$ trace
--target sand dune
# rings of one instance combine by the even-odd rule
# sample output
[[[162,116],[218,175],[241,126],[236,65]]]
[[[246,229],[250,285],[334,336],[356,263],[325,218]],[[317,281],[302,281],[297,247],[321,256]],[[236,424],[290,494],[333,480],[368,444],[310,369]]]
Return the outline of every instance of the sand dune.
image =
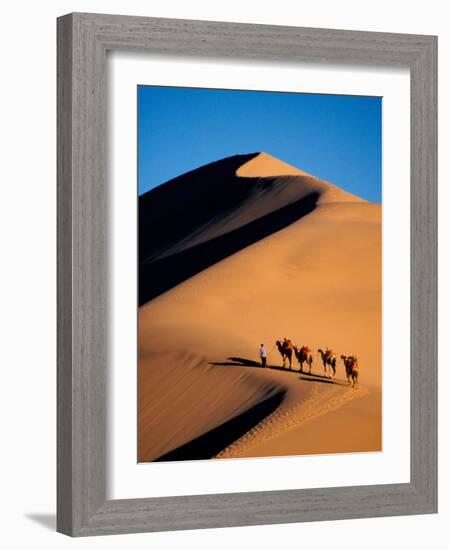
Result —
[[[381,208],[265,154],[233,156],[170,181],[141,197],[139,209],[140,238],[139,379],[139,460],[253,456],[379,450],[381,445]],[[262,341],[270,351],[276,339],[287,336],[314,349],[313,377],[272,368],[264,370],[256,367],[258,346]],[[361,388],[356,391],[325,379],[316,349],[328,346],[340,354],[357,353],[361,366]],[[267,360],[272,367],[281,367],[280,355],[274,349]],[[344,367],[339,363],[336,377],[342,382]]]
[[[264,154],[241,155],[213,163],[170,181],[139,198],[139,303],[143,304],[217,262],[285,227],[309,213],[319,204],[331,202],[362,202],[359,198]],[[274,176],[267,176],[270,165]],[[278,172],[286,172],[279,177]],[[259,169],[262,175],[256,176]]]

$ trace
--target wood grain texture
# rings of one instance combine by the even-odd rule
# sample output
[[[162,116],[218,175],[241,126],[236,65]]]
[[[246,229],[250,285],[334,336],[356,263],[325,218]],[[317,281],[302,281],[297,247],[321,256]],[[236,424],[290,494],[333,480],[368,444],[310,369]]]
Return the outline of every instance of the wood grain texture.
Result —
[[[411,67],[411,412],[411,482],[417,490],[425,494],[437,509],[437,362],[437,210],[437,45],[436,40],[422,51]]]
[[[71,251],[72,235],[71,227],[72,213],[71,177],[72,155],[71,142],[72,108],[71,94],[73,85],[71,48],[72,42],[72,32],[71,17],[58,20],[57,69],[58,73],[57,86],[58,105],[57,110],[57,138],[58,142],[57,161],[57,290],[57,315],[58,319],[57,342],[57,476],[57,499],[58,503],[57,526],[58,531],[69,533],[72,528],[72,505],[73,501],[72,482],[72,389],[71,373],[72,357],[72,335],[71,331],[72,307],[72,295],[71,291],[72,265]],[[63,503],[63,512],[60,511]]]
[[[430,36],[364,32],[87,14],[71,14],[58,19],[58,511],[57,531],[75,536],[264,524],[429,513],[437,511],[437,81],[437,38]],[[409,67],[411,72],[411,477],[410,483],[353,487],[186,496],[149,499],[106,500],[106,391],[108,358],[107,259],[108,235],[106,153],[106,52],[111,49],[208,57],[271,59],[280,63],[304,61],[401,66]]]

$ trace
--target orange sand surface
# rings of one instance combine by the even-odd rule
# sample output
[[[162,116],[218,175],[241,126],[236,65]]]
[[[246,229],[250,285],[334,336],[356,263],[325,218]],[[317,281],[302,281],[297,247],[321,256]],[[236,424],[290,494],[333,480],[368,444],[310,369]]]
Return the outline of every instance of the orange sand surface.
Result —
[[[169,288],[139,307],[139,370],[138,461],[265,456],[381,450],[381,206],[364,201],[263,153],[252,157],[232,172],[232,186],[247,185],[244,199],[235,201],[189,229],[188,233],[156,249],[149,261],[177,261],[177,257],[199,258],[191,254],[226,244],[230,253]],[[299,373],[296,358],[291,371],[282,367],[282,359],[273,343],[286,336],[298,345],[312,347],[314,361],[311,375]],[[357,354],[360,366],[360,386],[355,390],[347,385],[341,355]],[[333,349],[338,357],[336,380],[326,379],[318,350],[326,347]],[[258,350],[262,342],[270,353],[266,370],[259,367]],[[262,217],[274,227],[270,234],[258,233],[258,222]],[[171,189],[174,201],[182,186],[181,179]],[[282,228],[286,215],[296,218]],[[197,177],[208,180],[206,167]],[[189,207],[188,216],[198,215],[193,207]]]

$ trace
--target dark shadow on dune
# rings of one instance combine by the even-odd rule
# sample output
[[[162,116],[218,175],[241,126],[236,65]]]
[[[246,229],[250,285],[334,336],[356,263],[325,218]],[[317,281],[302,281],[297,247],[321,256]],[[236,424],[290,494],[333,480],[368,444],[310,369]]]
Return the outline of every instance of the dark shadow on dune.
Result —
[[[248,359],[237,357],[227,357],[228,361],[218,362],[212,362],[209,364],[216,366],[242,366],[258,368],[263,368],[260,362]]]
[[[317,192],[311,192],[298,200],[251,221],[245,225],[229,232],[167,256],[162,256],[164,252],[207,224],[228,214],[236,209],[253,194],[260,183],[258,178],[244,178],[236,176],[235,172],[242,164],[258,154],[231,157],[208,165],[174,179],[146,193],[139,198],[139,305],[143,304],[205,269],[242,249],[286,227],[312,211],[315,207],[319,196]],[[267,186],[278,178],[262,178]]]
[[[291,204],[258,219],[236,230],[178,253],[153,262],[144,262],[139,267],[139,306],[163,293],[203,270],[246,247],[286,227],[312,211],[315,207],[318,197],[318,193],[313,193]]]
[[[266,367],[262,367],[261,363],[257,362],[256,361],[238,357],[229,357],[228,361],[218,362],[212,362],[208,364],[218,366],[233,366],[237,367],[241,366],[264,369],[276,370],[285,372],[298,373],[298,370],[289,369],[284,367],[273,365],[267,365]]]
[[[234,208],[248,197],[251,189],[249,186],[235,185],[236,178],[235,173],[241,165],[255,157],[258,153],[243,155],[237,155],[208,164],[181,175],[145,193],[139,197],[139,263],[166,249],[223,212]]]
[[[155,462],[170,461],[197,460],[212,458],[250,430],[271,413],[279,406],[285,396],[285,391],[280,391],[275,394],[268,397],[261,402],[246,411],[206,433],[174,450],[167,453],[155,460]]]
[[[264,368],[259,362],[249,359],[238,357],[228,357],[226,361],[216,362],[212,362],[208,364],[218,366],[236,366],[234,367],[242,366],[256,368]],[[319,380],[328,381],[329,379],[322,375],[311,373],[306,372],[302,372],[296,368],[289,369],[288,367],[285,367],[269,364],[265,368],[272,370],[275,370],[284,372],[288,372],[294,374],[300,374],[304,376],[310,377],[311,381],[315,378]],[[307,377],[306,380],[309,380]]]
[[[227,361],[229,362],[210,362],[209,365],[218,366],[233,366],[235,367],[244,366],[252,368],[263,368],[260,364],[254,363],[256,364],[246,364],[235,362],[231,362]]]
[[[245,366],[251,366],[258,367],[262,368],[262,364],[256,361],[244,358],[238,357],[229,357],[226,359],[228,359],[234,363],[230,363],[230,364],[234,364],[236,363]]]
[[[346,386],[348,384],[345,384],[337,380],[325,379],[324,377],[313,379],[315,378],[308,378],[301,376],[300,379],[301,380],[309,382],[313,382],[320,383],[338,385],[342,386]]]
[[[317,374],[313,372],[312,373],[304,372],[299,371],[299,374],[303,375],[301,376],[306,376],[311,378],[306,378],[306,380],[322,379],[324,381],[329,380],[328,376]]]

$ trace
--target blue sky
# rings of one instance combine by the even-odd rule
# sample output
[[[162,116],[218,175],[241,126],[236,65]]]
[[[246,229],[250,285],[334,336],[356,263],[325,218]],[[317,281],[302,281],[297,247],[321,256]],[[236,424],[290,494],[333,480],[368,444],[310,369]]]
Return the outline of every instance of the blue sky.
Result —
[[[142,86],[138,86],[138,187],[141,194],[183,173],[208,163],[231,155],[264,151],[284,161],[370,201],[381,202],[381,101],[379,97],[287,93]]]

